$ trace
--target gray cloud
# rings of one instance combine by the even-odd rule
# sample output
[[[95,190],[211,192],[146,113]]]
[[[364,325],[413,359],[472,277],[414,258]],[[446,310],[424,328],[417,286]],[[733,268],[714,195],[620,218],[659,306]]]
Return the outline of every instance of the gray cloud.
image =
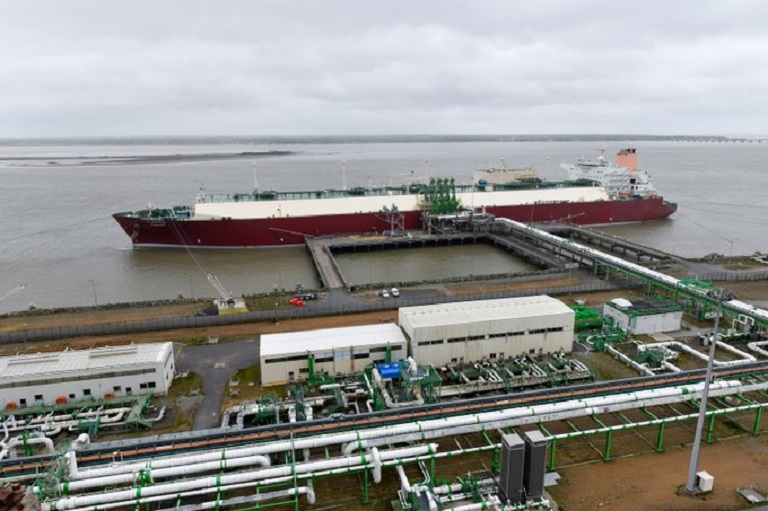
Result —
[[[357,1],[136,1],[128,3],[70,0],[66,1],[0,1],[4,14],[0,27],[0,137],[107,135],[301,134],[482,133],[567,133],[732,134],[762,133],[768,110],[764,92],[768,81],[768,33],[764,30],[768,4],[761,1],[548,1],[530,2],[482,1],[365,2]]]

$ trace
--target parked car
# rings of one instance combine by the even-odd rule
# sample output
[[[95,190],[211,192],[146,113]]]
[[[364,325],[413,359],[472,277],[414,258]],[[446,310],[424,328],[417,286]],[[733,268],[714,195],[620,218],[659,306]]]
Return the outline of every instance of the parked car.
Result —
[[[391,296],[396,298],[400,296],[400,293],[398,289],[393,287],[390,292]]]
[[[389,291],[385,289],[386,290],[382,290],[380,294],[381,297],[387,299],[385,298],[390,298],[390,293]]]
[[[317,296],[315,292],[303,291],[304,292],[297,293],[294,297],[303,301],[314,300],[318,297]]]

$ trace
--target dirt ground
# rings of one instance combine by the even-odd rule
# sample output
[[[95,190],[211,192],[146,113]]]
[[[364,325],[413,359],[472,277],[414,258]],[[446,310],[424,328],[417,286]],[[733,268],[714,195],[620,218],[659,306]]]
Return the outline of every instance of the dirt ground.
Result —
[[[690,446],[677,448],[663,453],[656,453],[558,470],[561,477],[557,486],[549,487],[549,492],[563,511],[583,511],[600,509],[621,510],[676,510],[683,511],[706,510],[732,510],[745,509],[750,507],[743,497],[736,493],[737,488],[751,487],[763,495],[768,494],[768,437],[764,434],[759,436],[725,441],[702,447],[698,468],[707,472],[714,477],[714,492],[705,495],[693,496],[678,491],[686,485],[691,453]]]

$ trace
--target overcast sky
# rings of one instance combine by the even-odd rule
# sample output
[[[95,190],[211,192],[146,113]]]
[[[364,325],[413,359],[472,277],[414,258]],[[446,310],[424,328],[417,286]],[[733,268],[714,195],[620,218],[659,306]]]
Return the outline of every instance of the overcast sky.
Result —
[[[122,2],[99,0],[0,1],[0,137],[167,135],[498,134],[686,134],[723,135],[768,133],[768,1],[712,1],[442,0],[256,1],[134,0]]]

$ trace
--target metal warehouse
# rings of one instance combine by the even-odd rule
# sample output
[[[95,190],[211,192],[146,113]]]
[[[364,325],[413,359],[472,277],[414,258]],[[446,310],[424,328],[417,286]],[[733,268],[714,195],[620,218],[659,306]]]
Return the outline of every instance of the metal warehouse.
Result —
[[[172,383],[175,367],[173,343],[168,342],[99,348],[89,350],[34,354],[6,357],[0,357],[0,407],[7,408],[59,403],[83,399],[130,395],[151,392],[159,394],[165,394]]]
[[[407,358],[407,342],[400,328],[393,324],[376,325],[323,329],[310,331],[262,335],[260,360],[262,385],[272,385],[307,379],[309,369],[308,357],[312,354],[314,362],[314,371],[332,374],[361,372],[370,362],[385,361],[387,349],[391,351],[393,361]]]
[[[604,316],[611,317],[626,331],[636,334],[651,334],[661,332],[680,331],[682,322],[682,310],[676,303],[656,300],[645,300],[632,302],[622,298],[617,298],[605,303],[603,312]]]
[[[515,357],[528,353],[571,352],[574,330],[574,311],[558,300],[545,295],[528,297],[449,303],[426,306],[399,308],[399,324],[409,338],[413,357],[420,363],[430,362],[435,365]]]

